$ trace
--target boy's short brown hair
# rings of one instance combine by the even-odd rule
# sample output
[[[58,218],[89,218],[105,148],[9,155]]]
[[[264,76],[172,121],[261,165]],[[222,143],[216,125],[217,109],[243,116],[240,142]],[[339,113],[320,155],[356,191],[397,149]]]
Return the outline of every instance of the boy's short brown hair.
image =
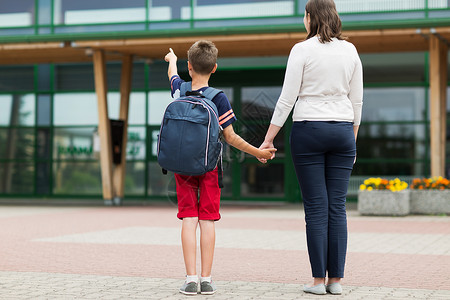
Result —
[[[217,59],[218,55],[218,50],[213,42],[205,40],[199,40],[191,46],[187,53],[188,57],[188,60],[192,66],[195,72],[204,75],[210,74],[213,70],[216,64]]]

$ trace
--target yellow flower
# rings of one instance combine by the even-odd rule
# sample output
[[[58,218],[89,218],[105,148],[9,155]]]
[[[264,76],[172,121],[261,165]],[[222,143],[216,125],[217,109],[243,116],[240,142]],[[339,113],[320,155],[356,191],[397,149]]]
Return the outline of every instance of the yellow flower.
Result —
[[[379,186],[381,184],[382,180],[381,178],[376,178],[375,183],[376,186]]]
[[[408,184],[398,178],[397,178],[390,180],[378,177],[379,178],[369,178],[363,181],[365,183],[360,185],[360,190],[365,190],[369,191],[376,190],[385,190],[395,192],[403,190],[407,188]]]

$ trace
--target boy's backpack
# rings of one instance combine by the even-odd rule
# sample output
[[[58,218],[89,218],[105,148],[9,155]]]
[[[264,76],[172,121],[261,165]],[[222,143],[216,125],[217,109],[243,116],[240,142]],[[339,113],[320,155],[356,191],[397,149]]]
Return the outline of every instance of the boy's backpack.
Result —
[[[219,167],[219,186],[222,187],[222,144],[219,139],[221,127],[219,123],[218,112],[215,105],[211,100],[222,91],[209,87],[202,93],[196,92],[191,92],[191,82],[183,82],[180,88],[180,97],[171,102],[167,107],[164,114],[158,138],[157,158],[159,164],[163,169],[163,173],[166,174],[167,170],[178,174],[194,176],[202,175]]]

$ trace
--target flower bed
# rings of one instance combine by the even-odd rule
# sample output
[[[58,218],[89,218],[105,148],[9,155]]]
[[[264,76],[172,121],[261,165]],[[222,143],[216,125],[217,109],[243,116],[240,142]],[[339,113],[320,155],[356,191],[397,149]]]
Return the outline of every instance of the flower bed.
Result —
[[[410,207],[411,213],[420,214],[450,214],[450,180],[440,177],[434,177],[432,178],[424,178],[420,179],[418,178],[414,179],[411,185]]]
[[[408,186],[407,183],[398,179],[390,180],[379,178],[369,178],[361,185],[358,194],[358,211],[363,215],[378,215],[401,216],[408,215],[410,210],[410,203]]]

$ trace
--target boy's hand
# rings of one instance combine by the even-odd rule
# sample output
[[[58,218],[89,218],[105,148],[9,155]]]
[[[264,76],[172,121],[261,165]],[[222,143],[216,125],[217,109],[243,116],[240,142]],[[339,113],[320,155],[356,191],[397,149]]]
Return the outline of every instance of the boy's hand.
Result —
[[[164,58],[166,62],[171,62],[169,61],[175,60],[176,62],[177,58],[177,57],[174,53],[172,49],[173,48],[169,48],[169,52],[170,53],[166,54],[165,58]]]
[[[169,80],[175,75],[177,75],[177,57],[174,53],[172,49],[173,48],[169,48],[169,53],[164,57],[165,61],[169,63],[168,68],[168,76]]]
[[[262,163],[266,163],[267,161],[267,159],[272,159],[275,157],[275,153],[277,150],[274,146],[273,142],[263,142],[259,148],[259,149],[264,151],[265,150],[269,150],[271,154],[271,156],[266,158],[267,157],[257,157],[258,160]]]
[[[257,158],[260,162],[265,163],[266,163],[268,159],[273,159],[274,156],[275,158],[275,152],[278,150],[275,148],[268,148],[264,149],[260,149],[260,153]]]

